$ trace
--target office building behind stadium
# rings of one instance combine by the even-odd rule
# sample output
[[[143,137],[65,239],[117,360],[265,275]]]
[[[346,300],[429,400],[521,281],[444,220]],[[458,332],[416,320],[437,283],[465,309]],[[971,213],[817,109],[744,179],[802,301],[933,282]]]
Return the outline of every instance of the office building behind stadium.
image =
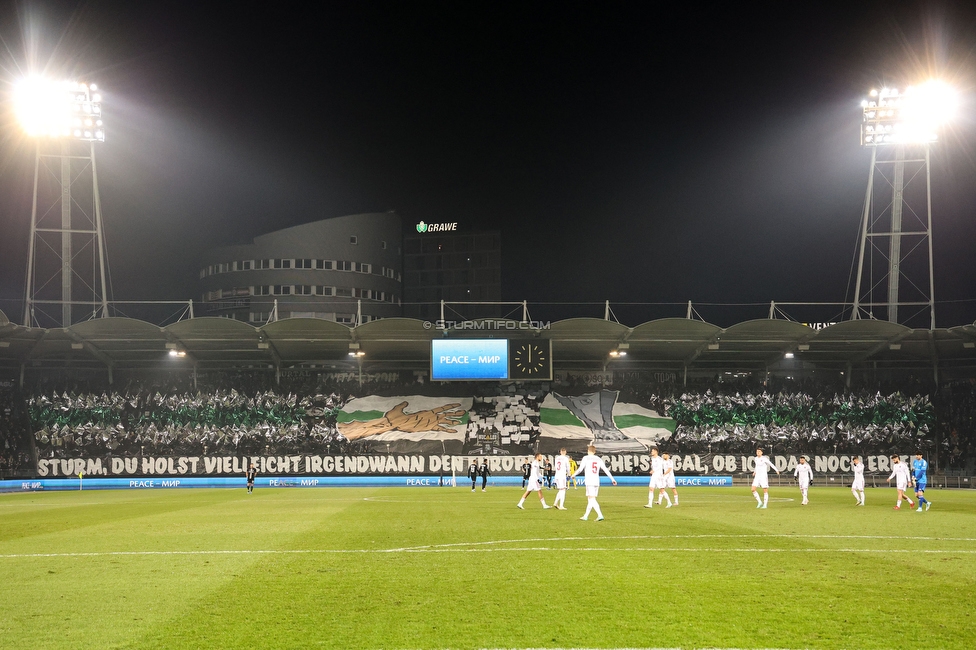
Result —
[[[451,304],[445,306],[444,319],[460,321],[481,318],[496,318],[502,316],[501,309],[497,304],[484,305],[462,304],[480,302],[499,302],[501,298],[501,233],[497,231],[468,231],[458,223],[430,224],[419,222],[404,237],[404,316],[429,321],[440,320],[441,300]]]
[[[199,269],[199,287],[203,303],[202,315],[229,318],[257,325],[283,318],[316,318],[352,325],[400,315],[403,297],[402,266],[402,229],[400,217],[393,211],[337,217],[300,225],[258,236],[249,244],[223,246],[210,250],[205,254]]]

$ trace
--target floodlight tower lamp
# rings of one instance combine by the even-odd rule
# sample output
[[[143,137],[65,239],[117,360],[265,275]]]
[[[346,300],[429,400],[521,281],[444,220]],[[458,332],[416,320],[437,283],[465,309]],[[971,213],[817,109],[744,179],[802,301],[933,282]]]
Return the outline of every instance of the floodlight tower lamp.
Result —
[[[73,276],[78,275],[84,284],[93,287],[93,300],[82,302],[100,309],[102,318],[108,316],[108,298],[106,278],[106,256],[93,143],[105,141],[106,132],[102,104],[102,95],[97,86],[78,81],[52,80],[37,76],[30,76],[15,83],[13,95],[14,113],[25,134],[36,142],[35,168],[24,316],[24,326],[38,324],[35,312],[35,305],[54,304],[61,306],[60,326],[65,327],[72,325]],[[46,223],[40,228],[38,212],[39,170],[42,160],[60,182],[60,191],[55,195],[49,191],[52,207],[60,202],[61,210],[60,228]],[[46,300],[43,295],[44,281],[37,287],[37,253],[58,258],[61,289],[60,300]],[[71,192],[71,184],[80,185],[83,176],[91,181],[91,213],[77,205],[90,227],[72,223],[73,206],[78,200]],[[97,259],[92,266],[97,266],[97,277],[85,278],[82,260],[76,260],[73,237],[88,237],[81,250],[91,244]],[[61,233],[60,251],[42,238],[49,233]],[[83,155],[76,143],[87,143]],[[51,211],[42,209],[41,221]]]
[[[930,313],[930,328],[935,327],[931,200],[930,145],[939,141],[939,133],[952,119],[958,107],[958,95],[950,85],[940,80],[931,80],[902,89],[887,86],[871,90],[862,105],[861,145],[871,149],[871,162],[861,227],[860,252],[852,318],[861,318],[862,297],[861,287],[865,272],[864,265],[865,250],[873,244],[874,238],[881,237],[889,239],[887,282],[888,290],[887,303],[877,303],[870,299],[866,301],[867,306],[887,306],[888,321],[898,322],[898,304],[927,305]],[[903,273],[901,243],[902,237],[920,236],[928,240],[928,294],[923,301],[900,303],[899,282]],[[904,195],[905,186],[918,174],[911,174],[906,184],[905,175],[906,164],[916,165],[919,172],[924,168],[927,222],[922,224],[924,231],[906,232],[902,230],[903,207],[907,205]],[[893,187],[890,203],[885,200],[878,204],[889,204],[890,229],[880,232],[874,231],[878,215],[872,220],[872,204],[874,197],[874,173],[878,165],[887,165],[885,177]],[[922,149],[923,157],[906,155],[906,149]],[[922,285],[909,280],[909,284],[916,288]],[[882,156],[881,151],[893,152]]]

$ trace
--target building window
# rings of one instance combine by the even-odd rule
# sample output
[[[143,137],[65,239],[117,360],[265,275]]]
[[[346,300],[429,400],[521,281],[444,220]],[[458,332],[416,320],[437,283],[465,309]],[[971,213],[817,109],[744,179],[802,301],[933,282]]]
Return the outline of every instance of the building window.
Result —
[[[339,287],[341,288],[336,288],[335,295],[338,297],[353,297],[352,289],[348,288],[343,288]]]
[[[262,296],[271,294],[271,287],[267,285],[263,285],[259,286],[253,287],[254,295]]]
[[[266,259],[257,260],[256,268],[261,269],[267,269],[271,268],[271,264],[272,260]]]
[[[336,322],[339,323],[348,325],[353,323],[355,319],[355,315],[351,314],[336,314]]]
[[[275,259],[273,261],[275,269],[288,269],[292,268],[292,259]]]
[[[321,270],[333,270],[333,262],[330,260],[315,260],[315,268]]]
[[[353,270],[353,263],[348,261],[338,261],[334,264],[336,264],[336,270],[345,271],[349,271]]]
[[[313,260],[309,259],[295,259],[295,268],[300,269],[313,269]]]
[[[298,295],[312,295],[313,291],[313,287],[308,285],[299,285],[295,287],[295,293]]]
[[[334,288],[327,286],[314,286],[315,295],[322,296],[330,296],[334,295]]]
[[[387,242],[385,241],[381,241],[381,248],[382,250],[386,250],[387,248]]]
[[[367,263],[354,263],[354,267],[355,271],[363,273],[371,273],[371,265]]]
[[[358,237],[356,236],[350,236],[350,244],[356,245],[357,243],[358,245]]]
[[[253,260],[245,260],[238,263],[238,270],[251,270],[253,267]]]
[[[206,277],[206,269],[201,269],[200,272],[199,277],[202,279]]]
[[[273,290],[274,295],[292,295],[294,286],[290,285],[274,285]]]

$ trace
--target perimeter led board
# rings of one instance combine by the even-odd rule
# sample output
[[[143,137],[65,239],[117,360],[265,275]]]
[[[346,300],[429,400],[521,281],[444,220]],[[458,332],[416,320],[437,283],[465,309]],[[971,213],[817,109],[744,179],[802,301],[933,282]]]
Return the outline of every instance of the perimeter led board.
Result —
[[[551,380],[552,374],[551,344],[549,340],[469,339],[433,339],[431,343],[431,379],[437,381],[501,380],[510,379]]]
[[[436,380],[496,380],[508,378],[508,339],[433,339],[431,343],[431,379]]]

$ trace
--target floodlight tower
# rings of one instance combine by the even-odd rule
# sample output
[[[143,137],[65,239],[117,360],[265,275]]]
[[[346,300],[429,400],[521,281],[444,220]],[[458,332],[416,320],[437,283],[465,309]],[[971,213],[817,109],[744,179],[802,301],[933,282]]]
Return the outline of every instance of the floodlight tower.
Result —
[[[108,294],[106,286],[106,255],[95,159],[95,142],[104,142],[105,134],[100,93],[95,85],[74,81],[54,81],[33,77],[20,81],[15,88],[15,111],[25,133],[36,141],[34,179],[24,315],[24,325],[68,327],[77,320],[108,316]],[[81,305],[83,309],[73,312],[72,305]]]
[[[935,328],[935,311],[933,267],[930,148],[938,139],[938,133],[951,116],[955,105],[955,94],[949,86],[939,81],[931,81],[902,90],[887,87],[871,91],[869,98],[862,102],[861,144],[871,150],[871,161],[862,219],[858,266],[852,319],[875,318],[874,307],[885,308],[887,321],[896,323],[910,320],[928,310],[931,330]],[[919,308],[906,317],[899,313],[899,306]],[[886,290],[885,300],[875,300],[875,294]],[[875,183],[876,175],[882,179],[882,183]]]

